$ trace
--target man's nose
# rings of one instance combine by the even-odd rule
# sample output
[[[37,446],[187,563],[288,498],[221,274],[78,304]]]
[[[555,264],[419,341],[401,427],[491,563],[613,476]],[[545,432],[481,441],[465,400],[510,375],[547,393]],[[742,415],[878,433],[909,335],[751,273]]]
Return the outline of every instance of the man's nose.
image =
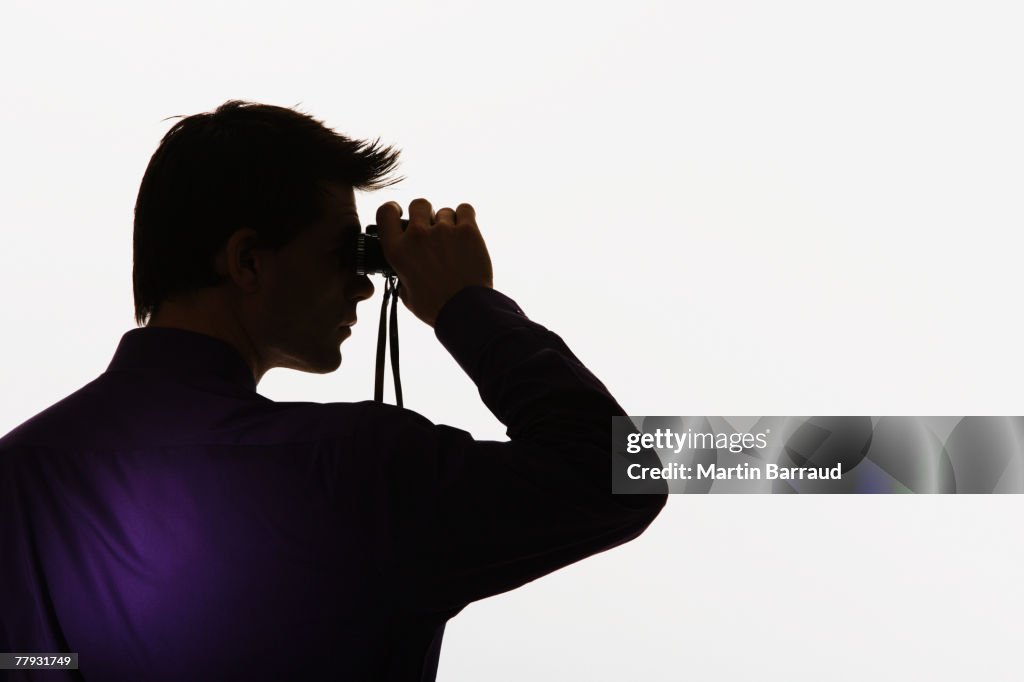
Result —
[[[374,294],[375,289],[373,284],[368,275],[357,275],[353,281],[353,285],[350,289],[350,298],[355,301],[360,301],[368,299]]]

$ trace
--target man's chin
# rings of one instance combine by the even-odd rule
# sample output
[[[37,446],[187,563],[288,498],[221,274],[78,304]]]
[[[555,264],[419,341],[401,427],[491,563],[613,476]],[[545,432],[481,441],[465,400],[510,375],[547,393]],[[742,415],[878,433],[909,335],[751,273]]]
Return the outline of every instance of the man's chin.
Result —
[[[291,368],[303,372],[319,374],[327,374],[335,371],[341,366],[341,354],[339,348],[334,348],[333,353],[329,351],[315,358],[306,358],[301,362],[294,363]]]
[[[319,370],[316,372],[323,374],[331,373],[339,369],[342,361],[342,357],[340,352],[336,351],[336,355],[332,360],[321,365]]]

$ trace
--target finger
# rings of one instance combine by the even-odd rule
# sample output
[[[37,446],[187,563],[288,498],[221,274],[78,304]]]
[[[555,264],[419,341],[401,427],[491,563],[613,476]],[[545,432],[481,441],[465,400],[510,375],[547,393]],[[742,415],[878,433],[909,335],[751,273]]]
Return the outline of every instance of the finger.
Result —
[[[439,224],[443,222],[444,224],[454,226],[456,214],[453,209],[446,207],[438,210],[436,213],[435,220],[435,224]]]
[[[468,223],[476,224],[476,216],[474,207],[467,203],[460,203],[456,210],[456,220],[457,224]]]
[[[376,221],[379,235],[383,246],[390,244],[399,238],[402,232],[400,221],[400,217],[402,214],[402,207],[396,201],[390,201],[378,207],[376,214]]]
[[[414,224],[424,227],[428,227],[433,223],[434,215],[430,202],[424,198],[417,198],[412,201],[409,206],[410,226]]]

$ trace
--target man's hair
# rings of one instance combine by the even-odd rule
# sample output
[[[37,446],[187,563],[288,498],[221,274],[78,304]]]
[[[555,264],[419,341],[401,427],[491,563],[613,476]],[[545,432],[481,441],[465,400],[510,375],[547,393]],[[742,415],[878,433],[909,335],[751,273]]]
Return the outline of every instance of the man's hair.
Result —
[[[168,298],[225,282],[228,278],[217,274],[214,263],[216,254],[234,232],[245,227],[255,229],[259,246],[277,251],[322,216],[327,182],[340,182],[361,190],[374,190],[393,185],[405,178],[386,178],[398,163],[399,152],[391,147],[379,147],[379,138],[371,142],[349,139],[310,116],[287,108],[230,99],[214,111],[181,118],[163,137],[144,174],[135,206],[133,245],[133,283],[136,323],[142,326]]]

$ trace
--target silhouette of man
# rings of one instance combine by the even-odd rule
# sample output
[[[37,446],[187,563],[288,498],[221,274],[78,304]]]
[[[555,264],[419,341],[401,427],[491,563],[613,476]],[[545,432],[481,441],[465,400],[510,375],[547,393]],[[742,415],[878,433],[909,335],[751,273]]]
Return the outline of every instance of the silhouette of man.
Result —
[[[106,372],[0,439],[0,652],[78,652],[79,670],[38,673],[42,680],[434,680],[445,623],[469,603],[508,590],[640,535],[665,505],[665,495],[610,494],[611,417],[626,412],[555,334],[528,318],[512,299],[492,288],[491,262],[471,204],[435,210],[424,198],[410,202],[408,230],[400,229],[401,206],[386,202],[376,214],[383,252],[398,274],[402,301],[434,334],[476,384],[484,403],[508,428],[509,442],[475,441],[467,431],[433,423],[413,411],[371,401],[352,403],[274,402],[255,391],[260,378],[274,366],[325,374],[340,367],[340,348],[374,286],[353,268],[354,239],[361,229],[353,192],[387,186],[399,152],[348,138],[291,109],[232,100],[211,112],[183,118],[164,136],[143,177],[135,211],[133,283],[138,327],[124,333]]]

